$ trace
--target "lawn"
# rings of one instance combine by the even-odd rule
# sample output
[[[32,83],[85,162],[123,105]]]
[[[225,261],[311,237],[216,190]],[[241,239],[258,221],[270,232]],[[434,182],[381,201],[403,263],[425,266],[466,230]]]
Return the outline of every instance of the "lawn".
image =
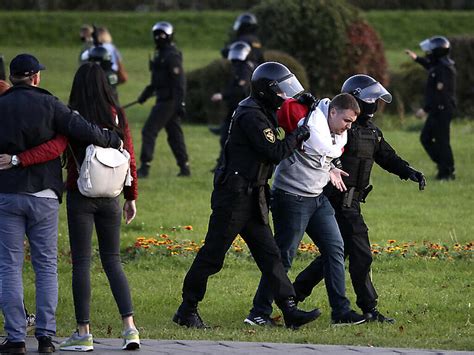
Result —
[[[177,169],[163,131],[159,136],[150,178],[139,182],[138,214],[135,222],[122,228],[122,248],[126,257],[124,266],[131,285],[137,323],[143,338],[166,339],[204,339],[314,343],[474,350],[473,313],[471,306],[474,302],[472,251],[456,256],[456,242],[462,247],[473,241],[474,184],[471,176],[474,170],[474,122],[466,120],[454,121],[451,136],[457,170],[455,182],[443,183],[434,180],[435,168],[423,150],[418,139],[421,123],[410,117],[401,122],[397,117],[385,116],[379,121],[384,128],[384,136],[411,165],[425,173],[429,182],[424,192],[418,191],[416,184],[400,180],[376,167],[372,179],[374,189],[363,208],[373,243],[388,247],[374,258],[373,276],[380,298],[380,310],[397,319],[396,325],[371,324],[337,329],[330,327],[328,303],[324,287],[320,286],[302,306],[307,309],[316,305],[324,311],[320,319],[296,332],[284,328],[266,329],[245,327],[242,321],[248,312],[260,273],[246,252],[230,252],[222,272],[210,279],[208,293],[200,306],[203,319],[214,328],[204,331],[183,329],[171,322],[171,317],[179,304],[182,280],[195,254],[167,256],[167,250],[154,254],[143,251],[132,257],[127,256],[139,237],[163,240],[164,233],[179,244],[188,241],[199,243],[205,236],[210,209],[209,200],[212,187],[211,169],[218,154],[218,140],[203,126],[184,124],[184,131],[189,152],[192,171],[191,178],[176,178]],[[25,50],[34,54],[48,67],[42,77],[42,87],[50,90],[63,100],[67,100],[79,49],[67,41],[68,45],[25,42],[17,43],[0,35],[1,51],[7,59]],[[104,274],[96,256],[92,267],[93,297],[91,312],[91,330],[96,337],[120,337],[120,319]],[[58,336],[68,336],[75,328],[71,289],[71,270],[64,205],[62,205],[59,242],[59,279]],[[118,42],[131,80],[119,89],[122,104],[133,101],[149,81],[147,62],[153,46],[142,45],[134,47],[123,46],[118,35]],[[203,66],[220,55],[214,37],[201,46],[183,37],[184,64],[187,71]],[[140,131],[153,102],[127,109],[137,155],[140,150]],[[446,255],[428,248],[427,256],[416,256],[412,253],[404,257],[389,247],[416,242],[418,254],[423,254],[423,241],[449,247]],[[25,262],[26,305],[32,309],[34,303],[34,278],[30,262]],[[291,279],[311,260],[312,254],[303,251],[291,271]],[[347,287],[349,297],[354,304],[354,294],[348,281]],[[388,50],[398,51],[404,48],[397,45]],[[234,14],[223,14],[225,19],[232,19]],[[74,20],[82,24],[83,18]]]

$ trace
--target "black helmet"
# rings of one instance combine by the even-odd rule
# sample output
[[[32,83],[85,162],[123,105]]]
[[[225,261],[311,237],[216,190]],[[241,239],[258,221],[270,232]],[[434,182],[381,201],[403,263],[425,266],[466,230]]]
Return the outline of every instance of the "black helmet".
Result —
[[[435,36],[428,39],[423,40],[419,45],[422,50],[428,55],[432,55],[435,58],[440,58],[449,54],[450,50],[450,44],[449,40],[445,37],[441,36]]]
[[[388,104],[392,101],[392,96],[384,87],[384,86],[370,76],[362,74],[357,74],[347,79],[342,86],[341,93],[348,93],[354,96],[357,100],[361,109],[361,116],[372,117],[376,111],[379,98]]]
[[[174,31],[173,27],[170,22],[162,21],[161,22],[157,22],[152,28],[152,32],[154,40],[157,46],[160,47],[162,44],[171,42],[173,35]]]
[[[257,27],[258,24],[257,19],[255,15],[251,13],[243,13],[238,16],[233,25],[233,30],[237,32],[248,31],[255,31]]]
[[[250,53],[251,51],[251,46],[247,43],[243,41],[238,41],[231,44],[227,58],[229,60],[234,60],[245,61]]]
[[[287,67],[277,62],[267,62],[258,66],[253,73],[251,79],[251,96],[263,104],[267,109],[275,110],[279,108],[287,97],[294,97],[304,91],[304,89],[296,77],[290,71]]]
[[[95,46],[97,47],[93,47],[88,50],[86,56],[87,56],[86,60],[90,62],[94,62],[98,64],[105,70],[110,70],[112,67],[112,56],[109,51],[105,48],[101,46]]]

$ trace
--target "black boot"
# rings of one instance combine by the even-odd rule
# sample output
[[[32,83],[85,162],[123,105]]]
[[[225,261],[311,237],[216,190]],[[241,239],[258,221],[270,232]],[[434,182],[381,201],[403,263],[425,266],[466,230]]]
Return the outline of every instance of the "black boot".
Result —
[[[180,172],[176,175],[179,177],[189,177],[191,174],[189,163],[185,163],[184,165],[180,166]]]
[[[26,353],[26,349],[25,342],[12,342],[6,339],[2,342],[4,343],[0,344],[0,353],[3,354],[24,354]]]
[[[149,174],[149,170],[151,165],[149,162],[142,162],[141,166],[140,167],[137,171],[137,174],[138,178],[147,178]]]
[[[375,308],[371,310],[364,313],[363,317],[364,316],[367,322],[376,322],[394,324],[396,319],[388,317],[382,314]]]
[[[308,312],[298,309],[294,297],[290,297],[286,299],[277,303],[278,307],[282,310],[285,323],[286,327],[297,330],[301,326],[315,320],[321,315],[321,311],[317,308],[313,310]]]
[[[189,328],[194,328],[203,329],[207,328],[206,324],[204,323],[197,310],[197,306],[189,307],[183,303],[179,307],[172,320],[176,323],[181,326],[185,326]]]

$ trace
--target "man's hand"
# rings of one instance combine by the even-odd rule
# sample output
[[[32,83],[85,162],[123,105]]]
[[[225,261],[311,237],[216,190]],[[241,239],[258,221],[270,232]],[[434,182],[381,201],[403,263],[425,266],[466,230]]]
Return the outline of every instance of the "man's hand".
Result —
[[[312,104],[316,102],[318,100],[311,94],[312,93],[306,92],[304,93],[298,97],[297,101],[301,104],[305,105],[309,108],[311,108]]]
[[[12,168],[13,166],[11,163],[11,158],[12,156],[8,154],[0,154],[0,170],[6,170]]]
[[[420,191],[424,189],[426,185],[426,181],[425,177],[422,172],[420,172],[410,167],[409,166],[410,172],[409,179],[415,182],[418,182]]]
[[[149,98],[153,95],[154,90],[152,86],[148,85],[139,96],[137,99],[138,103],[143,104]]]
[[[417,55],[417,54],[412,51],[408,49],[405,49],[405,53],[413,60],[416,60],[418,56]]]
[[[182,118],[184,118],[186,115],[186,107],[185,102],[178,102],[176,105],[175,109],[176,115],[177,115]]]
[[[310,130],[308,126],[306,125],[302,125],[298,127],[295,132],[296,132],[296,138],[299,143],[300,143],[309,139],[310,135]]]
[[[416,111],[415,115],[417,118],[422,119],[426,117],[427,115],[427,114],[424,110],[423,108],[420,108]]]
[[[136,205],[135,200],[126,200],[123,207],[123,216],[125,220],[126,225],[127,224],[131,223],[134,218],[135,218],[137,210],[136,209]]]
[[[330,170],[330,180],[333,186],[335,186],[338,190],[342,192],[347,191],[347,189],[343,181],[342,176],[348,176],[350,175],[346,172],[338,168],[334,168]]]

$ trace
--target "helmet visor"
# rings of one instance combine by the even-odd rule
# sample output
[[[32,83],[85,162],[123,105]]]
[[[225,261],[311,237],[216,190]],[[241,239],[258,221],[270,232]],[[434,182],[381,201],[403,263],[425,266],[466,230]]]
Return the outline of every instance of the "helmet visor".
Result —
[[[389,103],[392,101],[392,96],[379,82],[375,82],[361,90],[356,96],[361,100],[367,103],[375,103],[379,99],[383,100],[384,102]]]
[[[430,52],[434,49],[433,42],[432,43],[431,39],[426,39],[419,43],[420,48],[425,52]]]
[[[291,74],[278,81],[275,86],[274,84],[273,90],[278,94],[279,93],[283,93],[289,98],[293,98],[304,91],[303,87],[296,77],[292,74]]]

